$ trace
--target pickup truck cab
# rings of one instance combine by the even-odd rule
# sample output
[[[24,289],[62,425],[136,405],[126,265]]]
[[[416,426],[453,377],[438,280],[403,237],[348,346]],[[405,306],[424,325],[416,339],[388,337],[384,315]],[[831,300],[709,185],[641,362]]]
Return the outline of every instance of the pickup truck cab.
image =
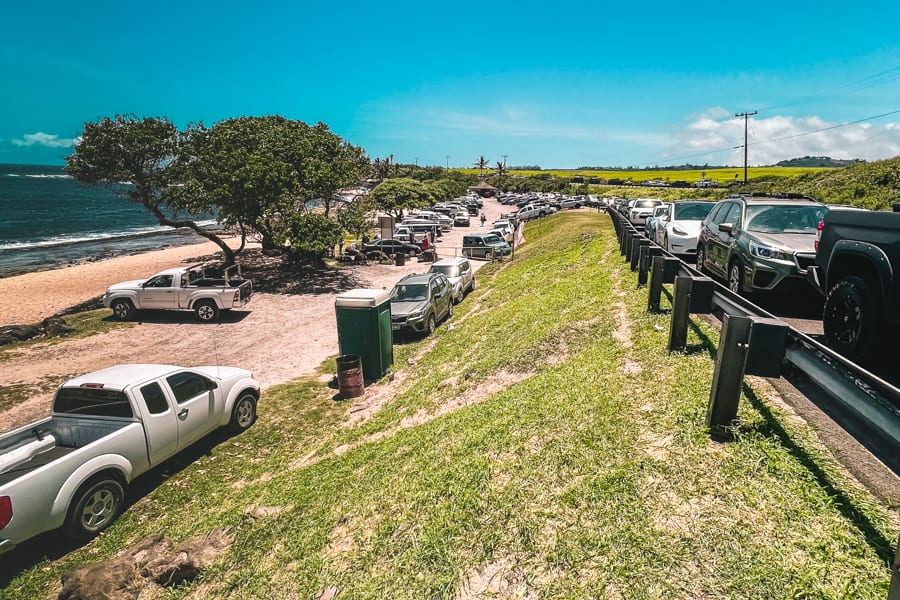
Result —
[[[242,278],[238,267],[227,269],[223,278],[207,277],[201,264],[193,266],[169,269],[156,274],[148,279],[122,282],[109,287],[103,298],[104,306],[111,309],[115,318],[125,321],[134,318],[136,311],[144,309],[160,309],[193,310],[200,321],[210,322],[218,320],[222,312],[246,305],[252,296],[252,282]]]
[[[123,509],[125,487],[135,478],[221,426],[226,426],[239,433],[254,424],[260,386],[249,371],[240,368],[211,366],[188,368],[169,365],[132,364],[116,366],[75,378],[61,385],[54,396],[51,416],[0,436],[0,555],[39,533],[62,527],[65,534],[76,539],[88,539],[110,526]]]

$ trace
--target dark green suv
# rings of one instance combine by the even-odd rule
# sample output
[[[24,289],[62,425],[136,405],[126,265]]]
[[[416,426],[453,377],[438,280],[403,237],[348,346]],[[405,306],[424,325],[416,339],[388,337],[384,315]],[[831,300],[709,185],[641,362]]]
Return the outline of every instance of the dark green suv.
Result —
[[[810,198],[793,195],[740,195],[726,198],[716,205],[703,222],[698,239],[697,256],[698,269],[726,280],[729,288],[736,293],[772,291],[783,292],[808,290],[807,269],[815,262],[815,242],[818,225],[827,211],[826,206]]]
[[[453,313],[452,291],[451,286],[446,276],[440,273],[428,273],[424,274],[408,274],[395,284],[391,294],[391,322],[393,331],[428,335],[434,332],[437,322],[445,318],[449,319]]]

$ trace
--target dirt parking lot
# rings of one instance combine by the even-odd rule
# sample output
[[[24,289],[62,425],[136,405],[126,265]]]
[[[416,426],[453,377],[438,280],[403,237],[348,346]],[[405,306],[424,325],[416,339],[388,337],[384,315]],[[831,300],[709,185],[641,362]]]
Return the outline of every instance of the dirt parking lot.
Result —
[[[86,338],[56,343],[40,343],[22,350],[4,361],[0,377],[0,387],[16,386],[38,389],[25,401],[0,414],[0,433],[49,415],[49,403],[56,381],[121,363],[168,363],[188,366],[209,365],[233,365],[251,369],[265,388],[311,372],[327,357],[339,353],[333,306],[337,288],[369,287],[390,289],[403,274],[426,271],[429,265],[412,259],[402,266],[376,264],[342,267],[338,284],[321,287],[305,286],[306,291],[294,294],[256,293],[246,310],[233,311],[216,324],[198,323],[190,312],[156,311],[139,314],[137,325]],[[42,281],[62,277],[95,281],[95,285],[82,288],[69,284],[67,294],[54,294],[54,304],[45,305],[36,316],[19,310],[24,317],[16,322],[34,321],[94,297],[112,283],[128,279],[146,277],[158,270],[178,265],[180,261],[162,265],[150,254],[135,257],[111,273],[100,263],[74,266],[50,272],[21,276],[39,289]],[[488,230],[491,222],[508,208],[488,199],[483,210],[488,220],[484,229],[473,217],[471,226],[455,228],[440,239],[437,245],[439,259],[459,253],[463,234]],[[16,277],[0,281],[11,291],[21,293],[22,279]],[[93,273],[104,272],[105,278],[98,287]],[[0,304],[0,316],[13,314],[12,305],[5,310]],[[477,270],[485,262],[473,260]]]

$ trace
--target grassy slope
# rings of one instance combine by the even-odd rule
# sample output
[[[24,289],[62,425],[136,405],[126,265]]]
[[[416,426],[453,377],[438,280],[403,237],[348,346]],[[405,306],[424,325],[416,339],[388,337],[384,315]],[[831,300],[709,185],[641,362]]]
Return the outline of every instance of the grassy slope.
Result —
[[[663,180],[696,182],[705,172],[706,177],[723,185],[738,179],[743,179],[743,167],[728,167],[690,170],[657,169],[649,170],[579,170],[551,169],[538,171],[512,170],[507,173],[511,176],[525,176],[548,175],[555,177],[569,178],[574,176],[595,177],[606,179],[615,178],[637,182],[652,180]],[[791,178],[803,175],[834,171],[834,168],[812,167],[748,167],[748,179],[779,177]],[[479,174],[479,169],[453,169],[468,174]],[[489,169],[484,174],[490,175],[495,172]]]
[[[268,391],[262,399],[260,422],[244,434],[220,444],[144,496],[100,539],[60,560],[27,571],[0,595],[11,598],[45,595],[64,568],[106,556],[150,533],[162,531],[177,541],[223,525],[232,527],[237,541],[223,560],[191,587],[171,592],[171,597],[317,597],[330,584],[340,588],[340,598],[401,598],[452,597],[462,588],[499,591],[503,581],[507,597],[577,598],[816,597],[884,598],[889,580],[888,557],[899,530],[897,519],[850,480],[804,428],[753,398],[743,401],[734,443],[713,443],[702,426],[713,367],[708,352],[717,335],[700,324],[691,333],[692,354],[666,354],[668,317],[645,314],[646,295],[619,257],[608,218],[592,213],[567,213],[535,222],[525,231],[528,242],[511,265],[480,270],[479,288],[432,340],[396,347],[401,378],[384,409],[364,425],[345,427],[348,405],[336,403],[314,377]],[[244,514],[252,506],[283,507],[275,516],[255,520]],[[455,401],[471,404],[430,420],[423,417]],[[482,583],[493,574],[494,587]]]
[[[768,185],[758,185],[760,189],[776,191],[793,191],[810,195],[824,202],[852,204],[866,208],[880,210],[890,210],[892,202],[900,202],[900,156],[891,159],[856,165],[824,172],[802,175],[796,179],[780,180]]]

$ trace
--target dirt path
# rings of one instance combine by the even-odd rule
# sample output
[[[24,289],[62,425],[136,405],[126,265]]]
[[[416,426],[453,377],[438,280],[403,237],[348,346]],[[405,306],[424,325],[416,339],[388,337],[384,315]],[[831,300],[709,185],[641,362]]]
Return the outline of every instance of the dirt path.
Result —
[[[190,366],[217,364],[250,368],[265,388],[311,372],[327,357],[338,353],[334,308],[335,291],[325,288],[318,293],[278,294],[257,293],[246,309],[228,314],[217,324],[196,323],[191,313],[154,311],[140,316],[139,324],[86,338],[54,344],[36,344],[3,361],[0,373],[0,386],[38,386],[43,380],[68,377],[122,363],[166,363]],[[33,322],[102,294],[110,283],[147,276],[153,272],[179,264],[183,260],[211,250],[204,244],[92,263],[0,280],[0,322]],[[410,261],[403,267],[392,265],[349,266],[344,281],[360,283],[365,287],[390,289],[403,274],[426,271],[429,264]],[[51,391],[33,393],[28,400],[0,414],[0,433],[48,415]],[[463,234],[486,230],[505,208],[490,199],[483,206],[488,223],[483,229],[474,218],[470,228],[455,228],[438,242],[439,259],[458,253]],[[36,300],[21,306],[13,299],[33,296]],[[476,271],[484,262],[472,261]]]

